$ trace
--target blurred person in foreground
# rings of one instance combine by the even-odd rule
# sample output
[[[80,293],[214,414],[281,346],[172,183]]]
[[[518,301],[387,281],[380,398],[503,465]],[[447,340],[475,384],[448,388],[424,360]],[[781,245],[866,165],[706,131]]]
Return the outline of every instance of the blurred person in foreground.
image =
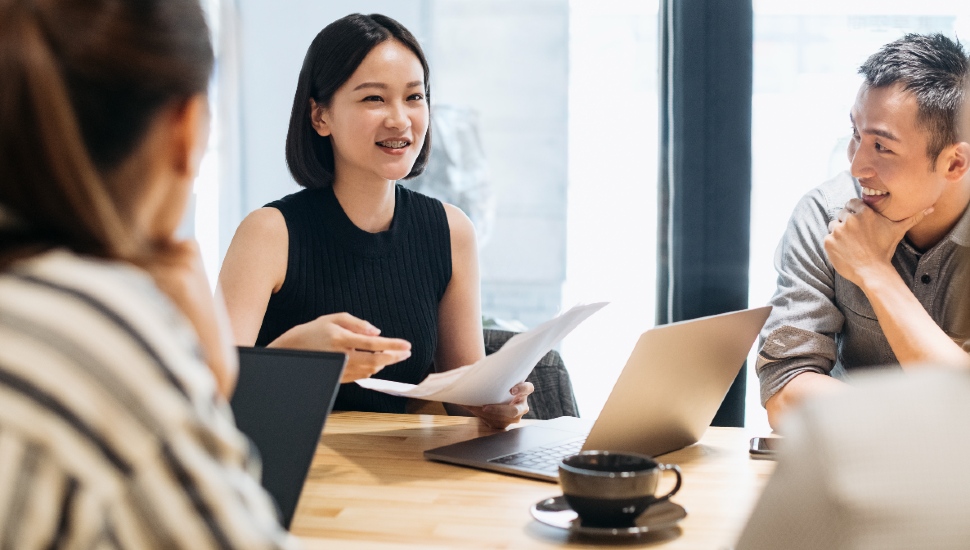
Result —
[[[4,548],[275,548],[292,546],[295,541],[279,526],[270,497],[262,490],[248,443],[234,425],[227,401],[236,378],[235,352],[224,312],[211,294],[195,243],[175,238],[208,137],[209,113],[207,87],[214,60],[208,30],[198,0],[45,0],[0,0],[0,251],[0,539]]]
[[[970,414],[970,371],[963,369],[928,369],[915,373],[882,373],[859,383],[850,391],[813,398],[784,420],[785,437],[776,469],[754,509],[737,546],[737,550],[866,549],[966,549],[970,543],[970,471],[966,464],[970,451],[970,432],[965,425]]]
[[[970,145],[956,133],[957,117],[966,95],[963,83],[970,71],[970,62],[961,44],[941,35],[909,34],[877,50],[858,70],[865,77],[849,115],[853,135],[848,147],[851,169],[809,192],[796,207],[775,259],[779,283],[772,301],[773,310],[763,330],[757,364],[762,400],[773,428],[778,429],[784,414],[808,397],[840,390],[852,375],[874,367],[899,364],[904,371],[920,370],[921,365],[965,363],[967,313],[956,301],[966,293],[966,251],[970,243]]]
[[[774,474],[768,483],[738,543],[738,550],[771,549],[911,549],[915,548],[962,549],[970,546],[970,471],[965,464],[970,452],[970,433],[965,424],[970,412],[970,374],[965,357],[955,356],[953,364],[964,368],[923,369],[912,373],[880,373],[858,383],[852,391],[811,399],[784,420],[785,441]],[[970,316],[970,286],[964,278],[963,286],[954,289],[954,306]],[[970,111],[965,104],[956,126],[962,149],[970,137]],[[956,327],[965,333],[970,330],[965,317]],[[970,252],[965,245],[957,251],[966,260]],[[966,80],[964,90],[970,94],[970,79]]]

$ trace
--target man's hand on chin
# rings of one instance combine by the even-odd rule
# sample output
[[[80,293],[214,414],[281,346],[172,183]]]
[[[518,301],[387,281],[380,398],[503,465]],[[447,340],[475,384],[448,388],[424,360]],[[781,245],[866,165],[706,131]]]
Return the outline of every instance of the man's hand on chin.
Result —
[[[838,273],[861,288],[866,289],[865,283],[872,277],[896,274],[891,261],[897,246],[910,229],[922,221],[924,217],[932,212],[931,208],[899,221],[893,221],[883,216],[865,204],[861,199],[853,198],[848,201],[835,220],[829,223],[830,234],[824,239],[824,247],[831,263]]]

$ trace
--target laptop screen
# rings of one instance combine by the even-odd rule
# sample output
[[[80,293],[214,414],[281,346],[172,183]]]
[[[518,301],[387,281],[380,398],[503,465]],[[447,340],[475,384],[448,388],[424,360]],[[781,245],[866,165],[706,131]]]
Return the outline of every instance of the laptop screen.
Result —
[[[262,461],[262,485],[271,495],[279,508],[281,524],[289,528],[326,419],[333,406],[346,360],[345,354],[261,348],[239,348],[239,381],[230,403],[237,426],[256,446]]]

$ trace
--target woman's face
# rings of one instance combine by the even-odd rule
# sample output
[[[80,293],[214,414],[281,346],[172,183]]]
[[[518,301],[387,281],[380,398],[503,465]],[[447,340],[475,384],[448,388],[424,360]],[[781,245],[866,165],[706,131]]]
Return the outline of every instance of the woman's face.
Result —
[[[398,41],[391,39],[376,46],[365,58],[347,82],[336,91],[328,108],[311,102],[311,116],[313,125],[319,135],[329,137],[333,146],[335,166],[335,184],[345,181],[377,180],[395,181],[403,178],[409,174],[423,146],[429,123],[429,108],[425,94],[424,72],[420,61],[412,51]]]

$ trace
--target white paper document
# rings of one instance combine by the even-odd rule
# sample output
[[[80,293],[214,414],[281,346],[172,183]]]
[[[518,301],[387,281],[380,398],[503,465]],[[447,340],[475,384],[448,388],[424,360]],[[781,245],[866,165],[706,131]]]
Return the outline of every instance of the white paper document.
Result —
[[[539,360],[570,332],[591,315],[605,306],[607,302],[575,306],[566,312],[525,332],[513,336],[501,349],[473,364],[441,373],[430,374],[424,381],[417,385],[372,378],[360,379],[355,382],[362,387],[393,395],[472,406],[506,403],[512,399],[509,390],[515,385],[524,381]]]

